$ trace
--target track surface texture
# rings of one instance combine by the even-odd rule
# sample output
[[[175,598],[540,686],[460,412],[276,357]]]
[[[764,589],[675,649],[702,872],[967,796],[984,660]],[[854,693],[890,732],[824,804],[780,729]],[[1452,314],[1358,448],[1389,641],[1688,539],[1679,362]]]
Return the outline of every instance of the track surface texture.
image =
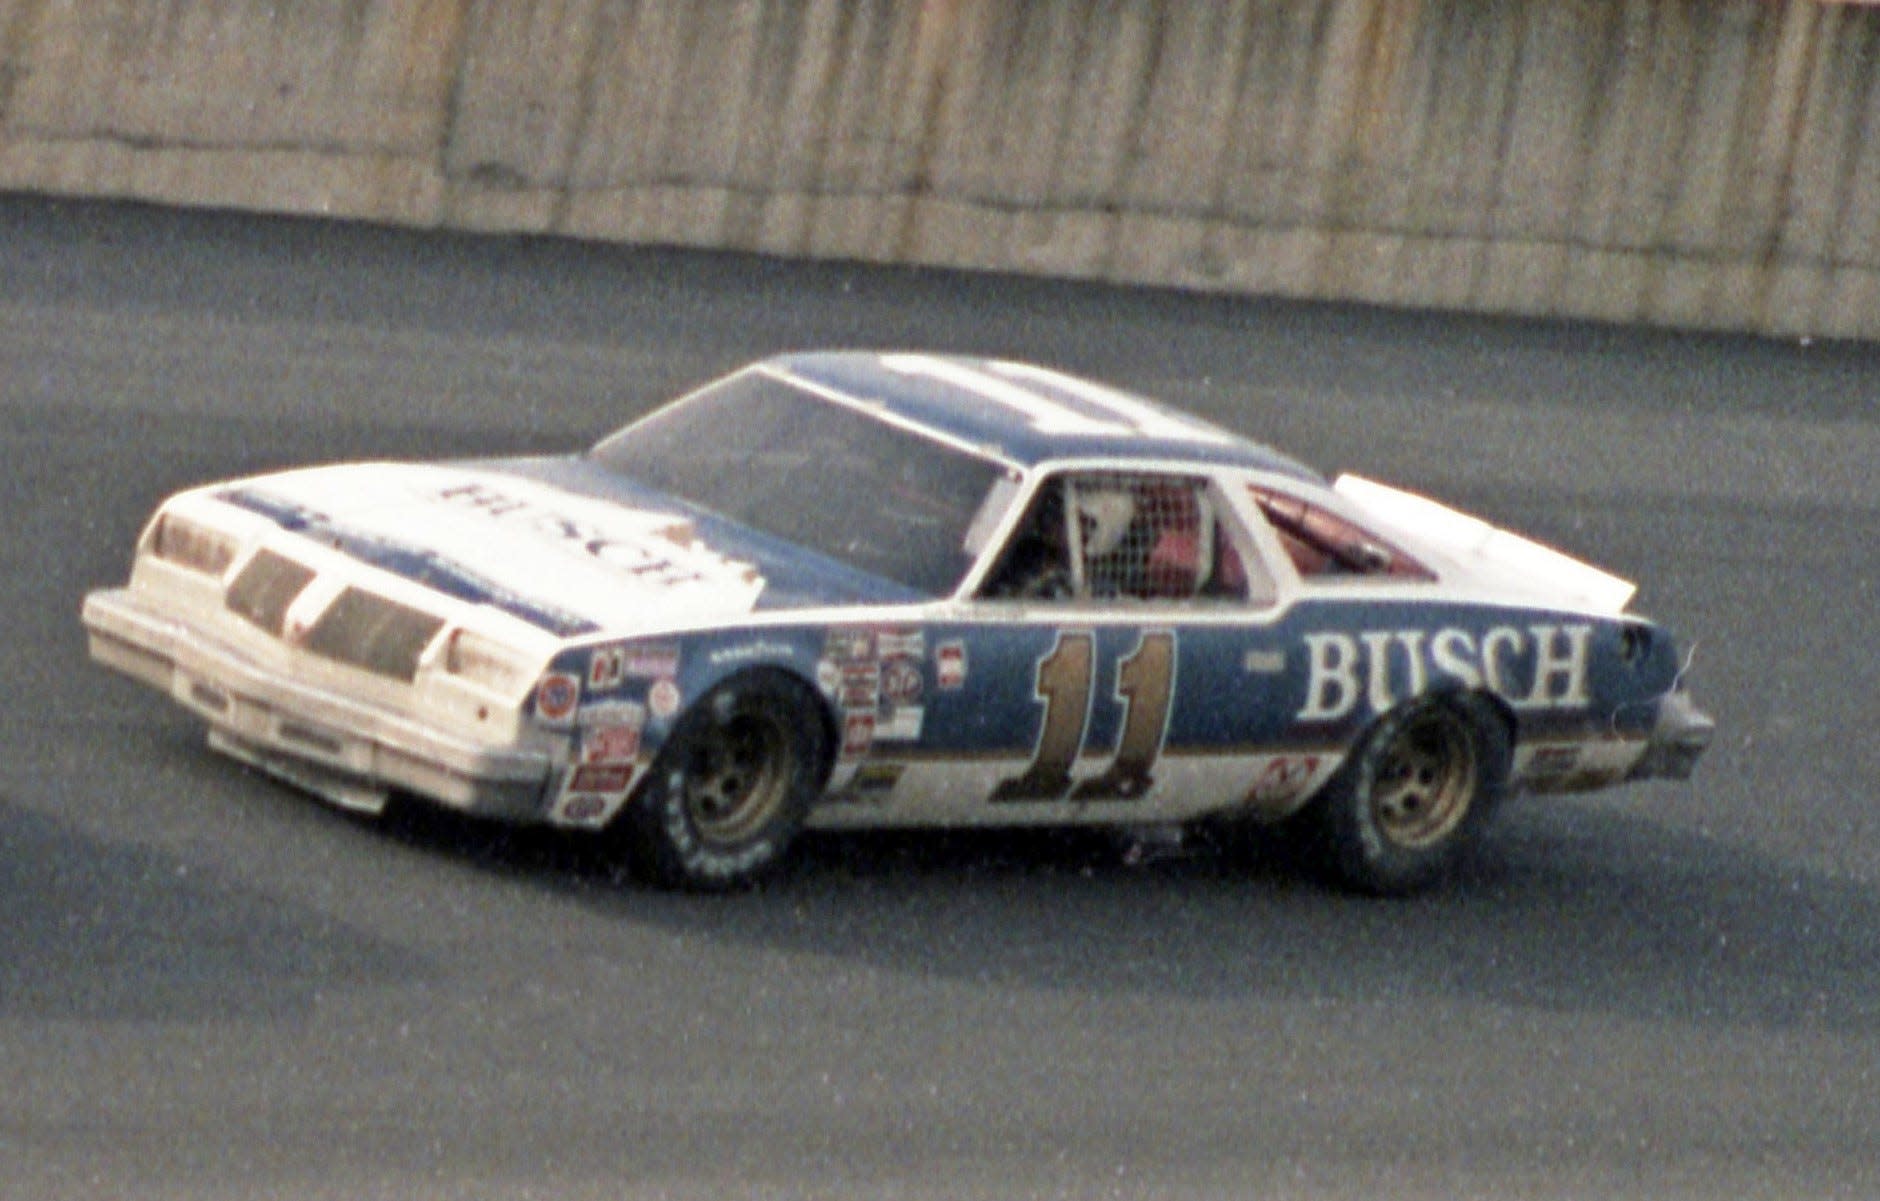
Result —
[[[0,791],[0,1197],[303,1198],[1848,1198],[1880,1196],[1880,536],[1880,352],[1870,348],[1425,315],[1071,284],[9,198],[0,200],[0,427],[4,435]],[[276,466],[363,456],[444,456],[577,447],[685,386],[764,353],[811,346],[921,347],[1022,356],[1126,384],[1255,434],[1326,468],[1352,468],[1448,499],[1641,580],[1641,608],[1697,640],[1694,687],[1722,728],[1695,781],[1513,805],[1455,884],[1409,902],[1334,894],[1279,860],[1230,865],[1205,849],[1132,867],[1105,838],[818,836],[771,888],[725,898],[661,895],[619,878],[585,842],[404,810],[377,824],[342,816],[208,753],[180,710],[88,664],[76,612],[84,589],[121,580],[137,527],[159,496],[183,484]]]

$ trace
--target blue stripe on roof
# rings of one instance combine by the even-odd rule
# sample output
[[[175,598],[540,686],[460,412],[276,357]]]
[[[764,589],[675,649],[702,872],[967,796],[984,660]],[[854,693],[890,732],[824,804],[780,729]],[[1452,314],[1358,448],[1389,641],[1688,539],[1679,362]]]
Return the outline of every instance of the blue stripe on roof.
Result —
[[[1108,385],[1040,368],[969,356],[859,352],[809,352],[777,356],[761,365],[853,399],[877,404],[900,419],[1031,467],[1055,460],[1094,458],[1194,461],[1283,474],[1323,484],[1323,475],[1285,454],[1169,406]],[[1057,430],[1016,404],[999,399],[1000,394],[1033,397],[1039,409],[1062,413],[1066,419]],[[1139,424],[1103,402],[1106,396],[1148,418]],[[1087,432],[1099,425],[1131,427],[1126,436]]]

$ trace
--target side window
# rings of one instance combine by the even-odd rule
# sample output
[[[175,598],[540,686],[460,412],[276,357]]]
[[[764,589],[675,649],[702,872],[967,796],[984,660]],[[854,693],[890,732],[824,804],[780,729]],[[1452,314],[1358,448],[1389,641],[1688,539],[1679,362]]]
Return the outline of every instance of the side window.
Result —
[[[982,598],[1022,599],[1068,599],[1074,595],[1074,579],[1064,499],[1066,482],[1060,477],[1043,482],[1000,557],[980,588]]]
[[[1251,490],[1255,503],[1272,526],[1302,578],[1324,580],[1345,577],[1396,577],[1401,579],[1434,580],[1434,573],[1391,543],[1339,515],[1291,495],[1254,485]]]
[[[982,592],[985,596],[1072,599],[1132,599],[1150,601],[1245,601],[1252,595],[1270,600],[1272,589],[1262,570],[1250,581],[1247,556],[1225,522],[1204,479],[1129,472],[1072,473],[1045,481]]]

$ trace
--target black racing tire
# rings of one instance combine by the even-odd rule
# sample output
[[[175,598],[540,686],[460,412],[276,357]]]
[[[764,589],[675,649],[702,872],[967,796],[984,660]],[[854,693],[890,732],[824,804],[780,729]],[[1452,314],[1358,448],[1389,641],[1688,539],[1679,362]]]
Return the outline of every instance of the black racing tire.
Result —
[[[683,715],[619,822],[634,866],[648,881],[666,887],[705,891],[725,891],[750,886],[774,869],[795,837],[824,782],[829,737],[818,699],[809,688],[782,672],[762,670],[742,673],[716,686]]]
[[[1431,694],[1409,700],[1389,710],[1373,724],[1349,759],[1302,814],[1302,832],[1335,883],[1373,895],[1400,896],[1423,890],[1445,879],[1479,836],[1506,795],[1512,746],[1508,722],[1490,702],[1471,694]]]

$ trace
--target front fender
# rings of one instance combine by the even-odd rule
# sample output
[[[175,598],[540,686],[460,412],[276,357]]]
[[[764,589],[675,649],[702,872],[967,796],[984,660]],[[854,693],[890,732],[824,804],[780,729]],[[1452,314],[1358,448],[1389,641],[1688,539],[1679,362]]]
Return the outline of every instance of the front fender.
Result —
[[[817,716],[825,725],[827,745],[842,747],[842,732],[834,711],[841,683],[824,668],[827,633],[821,626],[695,632],[671,636],[585,642],[557,653],[538,687],[531,714],[538,725],[566,732],[570,740],[568,762],[547,813],[552,825],[598,829],[611,821],[635,791],[687,708],[733,675],[756,669],[778,670],[796,678],[827,703]]]

